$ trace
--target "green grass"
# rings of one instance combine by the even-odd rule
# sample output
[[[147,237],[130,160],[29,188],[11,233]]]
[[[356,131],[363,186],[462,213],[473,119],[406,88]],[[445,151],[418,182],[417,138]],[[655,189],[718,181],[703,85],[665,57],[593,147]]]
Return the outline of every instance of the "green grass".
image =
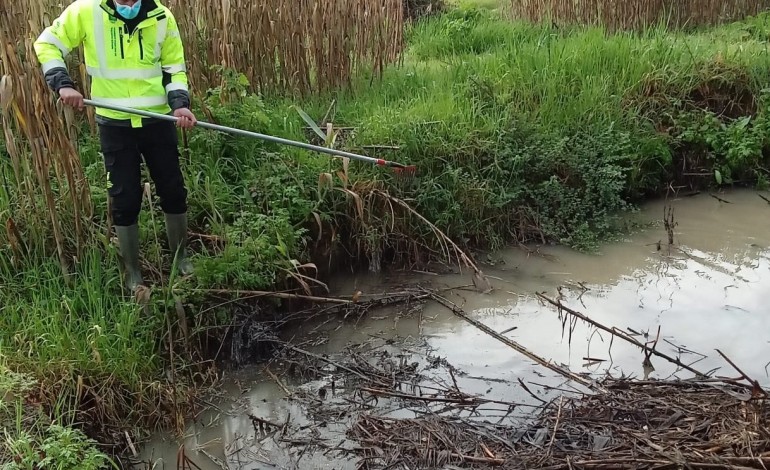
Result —
[[[212,307],[205,289],[278,289],[298,287],[297,279],[316,272],[304,263],[335,245],[357,259],[395,258],[419,243],[421,253],[434,253],[439,249],[430,227],[400,208],[393,198],[401,198],[463,246],[494,249],[515,241],[553,241],[588,250],[623,227],[622,216],[643,198],[661,194],[670,183],[688,181],[679,171],[684,164],[715,176],[693,181],[698,186],[737,183],[762,186],[768,183],[768,109],[764,91],[770,83],[770,57],[766,43],[770,33],[766,16],[685,35],[658,29],[643,33],[607,35],[601,30],[511,23],[497,16],[496,2],[464,2],[442,16],[421,21],[408,31],[408,49],[403,67],[387,69],[383,80],[369,84],[369,74],[363,70],[352,90],[297,101],[285,97],[249,95],[237,77],[208,95],[206,103],[221,124],[303,141],[308,140],[295,104],[319,120],[335,99],[334,125],[357,128],[354,134],[341,136],[346,149],[372,154],[364,145],[398,146],[397,150],[377,151],[378,156],[418,166],[419,174],[414,186],[400,187],[389,170],[352,162],[346,174],[338,158],[197,129],[189,134],[189,159],[184,161],[193,231],[216,236],[216,241],[192,241],[198,275],[189,281],[159,284],[147,311],[122,297],[114,247],[97,243],[82,257],[73,286],[64,284],[56,259],[39,251],[21,266],[11,264],[10,247],[0,247],[0,351],[11,370],[27,372],[39,382],[49,405],[71,425],[89,417],[69,411],[98,403],[97,426],[115,423],[170,424],[152,412],[162,402],[164,414],[174,415],[171,396],[181,397],[191,374],[181,366],[196,361],[177,347],[173,369],[183,375],[177,390],[167,382],[169,332],[178,340],[181,332],[173,296],[183,299],[193,344],[231,320],[227,306]],[[157,242],[164,243],[164,229],[157,202],[150,213],[147,201],[141,218],[144,255],[148,265],[167,272],[169,261]],[[103,221],[107,205],[103,169],[92,137],[84,137],[81,153],[92,188],[98,223]],[[734,117],[719,116],[725,104],[743,94],[756,99],[756,105],[741,107]],[[18,212],[13,195],[0,188],[0,213]],[[234,91],[239,100],[223,104],[217,100],[222,91]],[[37,237],[44,230],[33,226],[24,232]],[[6,178],[12,175],[5,160],[1,162]],[[89,393],[77,395],[81,379]]]
[[[680,135],[658,132],[686,105],[694,90],[707,84],[715,95],[743,89],[757,98],[768,82],[769,55],[762,37],[768,29],[766,17],[693,34],[670,33],[660,28],[643,33],[607,35],[599,28],[560,29],[507,22],[486,9],[465,5],[436,19],[420,22],[409,34],[409,50],[404,68],[388,70],[383,81],[370,87],[363,82],[354,92],[325,96],[301,104],[314,116],[322,116],[333,97],[338,105],[335,124],[359,128],[354,144],[398,145],[401,149],[386,156],[418,165],[424,175],[420,186],[412,195],[418,209],[454,237],[497,248],[512,238],[526,239],[542,229],[546,238],[589,249],[612,224],[612,215],[640,196],[658,192],[671,177],[678,150],[685,144]],[[764,173],[751,158],[728,161],[732,171],[746,178],[761,178]],[[727,155],[716,143],[703,151],[714,159],[712,167],[722,166]],[[288,102],[271,102],[271,109],[288,108]],[[523,219],[530,230],[516,231]],[[765,107],[761,107],[757,123],[761,124]],[[754,146],[752,158],[762,152]],[[373,172],[360,170],[370,178]]]
[[[39,383],[26,374],[20,374],[12,371],[4,364],[0,364],[0,421],[3,431],[0,441],[0,463],[4,470],[31,470],[42,468],[57,470],[70,470],[75,468],[85,470],[97,470],[107,468],[112,464],[107,455],[99,450],[95,441],[86,437],[80,430],[73,429],[68,423],[52,421],[45,413],[36,394]]]
[[[161,365],[159,357],[152,352],[156,345],[157,333],[163,326],[162,318],[146,317],[137,303],[121,300],[118,273],[114,266],[105,264],[102,253],[96,248],[87,251],[77,275],[77,284],[66,287],[56,259],[14,276],[9,266],[3,266],[2,277],[5,281],[0,297],[4,306],[0,324],[0,330],[4,332],[0,350],[13,363],[22,362],[24,369],[41,376],[51,373],[58,375],[81,374],[92,379],[101,378],[105,386],[111,383],[140,383],[142,377],[151,377]],[[90,384],[98,389],[102,386],[97,382]],[[62,385],[68,388],[77,386],[71,383]]]
[[[169,290],[160,292],[147,311],[130,299],[123,297],[115,252],[94,245],[85,252],[70,285],[65,282],[57,258],[42,260],[23,269],[11,265],[9,252],[0,253],[0,311],[0,357],[3,363],[0,373],[17,372],[35,382],[34,399],[44,407],[39,413],[45,425],[27,420],[7,430],[0,452],[31,459],[40,448],[50,454],[53,460],[47,469],[98,468],[87,461],[76,467],[65,465],[64,456],[54,457],[57,449],[63,452],[88,451],[90,462],[105,461],[104,455],[86,447],[77,429],[85,429],[94,437],[106,438],[115,426],[141,434],[157,426],[175,426],[176,410],[172,400],[176,395],[183,410],[187,384],[171,384],[163,371],[171,366],[162,351],[167,331],[165,313],[169,312],[164,296]],[[14,401],[0,400],[1,406],[19,407]],[[2,468],[12,469],[34,468],[26,464]],[[0,386],[0,399],[4,392]]]

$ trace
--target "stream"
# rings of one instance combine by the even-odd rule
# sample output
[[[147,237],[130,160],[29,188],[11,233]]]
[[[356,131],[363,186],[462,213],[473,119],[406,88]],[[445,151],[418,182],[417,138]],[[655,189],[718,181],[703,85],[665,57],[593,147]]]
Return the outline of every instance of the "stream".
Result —
[[[538,292],[610,328],[617,328],[643,342],[658,340],[656,350],[676,358],[702,372],[731,377],[741,376],[715,351],[719,350],[745,372],[765,386],[770,380],[770,319],[766,286],[770,285],[770,205],[754,191],[736,190],[717,194],[721,200],[705,194],[645,204],[638,213],[627,216],[643,226],[619,241],[603,244],[598,253],[584,254],[559,246],[509,248],[478,261],[496,290],[486,295],[471,289],[471,273],[439,274],[399,272],[384,274],[339,274],[330,285],[333,295],[392,293],[420,282],[434,289],[448,287],[441,295],[463,309],[469,316],[546,360],[582,375],[660,379],[689,378],[693,375],[660,357],[651,356],[652,367],[644,367],[641,349],[581,321],[573,322],[536,296]],[[542,366],[484,332],[437,302],[427,301],[417,306],[397,305],[376,309],[356,319],[322,318],[309,321],[287,335],[295,342],[317,337],[315,343],[301,346],[314,354],[344,357],[358,350],[380,350],[422,365],[451,364],[453,384],[465,393],[489,399],[522,403],[524,409],[504,419],[526,419],[526,408],[552,399],[565,391],[584,391],[581,386]],[[318,420],[301,401],[287,399],[285,391],[302,391],[345,406],[344,398],[338,398],[327,377],[294,382],[269,376],[261,364],[228,374],[222,396],[190,426],[183,440],[160,434],[140,449],[141,468],[176,469],[179,446],[184,443],[186,455],[201,469],[356,468],[357,461],[320,450],[282,448],[274,439],[262,439],[249,414],[272,423],[289,423],[298,430],[303,428],[337,447],[345,440],[345,421]],[[377,400],[383,416],[409,417],[413,412],[396,405],[399,400]],[[674,245],[669,248],[664,219],[667,205],[673,207]],[[492,417],[503,419],[504,405]]]

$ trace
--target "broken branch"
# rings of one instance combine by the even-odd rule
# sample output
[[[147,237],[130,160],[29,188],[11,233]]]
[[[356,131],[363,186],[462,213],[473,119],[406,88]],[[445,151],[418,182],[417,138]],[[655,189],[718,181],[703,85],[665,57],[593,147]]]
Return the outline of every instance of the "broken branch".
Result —
[[[693,368],[683,363],[679,360],[671,357],[664,353],[659,352],[640,342],[634,338],[629,336],[616,328],[609,328],[596,321],[591,319],[585,315],[580,313],[565,306],[559,301],[554,301],[540,293],[535,294],[545,301],[557,307],[560,312],[563,311],[588,323],[595,327],[607,332],[640,348],[646,353],[653,354],[666,360],[676,365],[693,373],[700,378],[708,378],[708,375]]]
[[[604,391],[603,387],[594,381],[582,377],[564,368],[547,361],[528,350],[519,344],[499,334],[482,323],[469,317],[460,307],[448,300],[436,294],[432,294],[431,297],[449,309],[458,316],[462,318],[484,332],[541,365],[569,379],[579,383],[595,391]]]

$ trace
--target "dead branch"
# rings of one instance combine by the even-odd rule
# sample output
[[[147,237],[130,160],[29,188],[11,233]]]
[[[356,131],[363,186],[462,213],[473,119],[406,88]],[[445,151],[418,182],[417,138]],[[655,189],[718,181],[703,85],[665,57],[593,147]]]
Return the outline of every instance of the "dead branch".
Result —
[[[537,293],[538,297],[555,306],[561,312],[565,312],[579,319],[630,343],[642,349],[643,352],[653,354],[695,374],[698,378],[708,378],[708,375],[693,368],[683,363],[679,360],[671,357],[664,353],[659,352],[621,331],[615,328],[610,328],[605,326],[598,322],[591,319],[585,315],[569,308],[565,306],[559,301],[555,301],[550,299],[541,293]]]
[[[421,395],[420,396],[385,390],[365,387],[361,387],[360,390],[374,395],[398,398],[409,400],[414,400],[427,402],[448,403],[463,405],[473,406],[488,402],[473,397],[455,398],[439,397],[435,396]]]
[[[291,393],[282,382],[269,367],[266,366],[264,369],[265,371],[276,383],[284,392],[287,396],[291,396],[292,394]]]
[[[256,298],[257,297],[267,297],[298,300],[304,300],[322,303],[331,303],[345,305],[354,304],[349,300],[333,298],[310,296],[281,292],[245,290],[211,289],[195,289],[196,292],[211,294]]]
[[[710,194],[711,197],[723,203],[731,204],[731,202],[717,196],[713,194]]]
[[[476,406],[484,404],[499,404],[511,407],[524,406],[530,406],[516,403],[486,399],[470,396],[463,396],[460,398],[455,398],[435,396],[425,395],[413,395],[387,390],[362,387],[359,390],[375,395],[419,401],[427,402],[446,403],[468,406]]]
[[[741,374],[741,379],[745,379],[746,381],[750,382],[753,388],[752,395],[756,397],[760,395],[766,398],[768,395],[766,391],[762,389],[757,380],[750,377],[744,372],[730,359],[723,353],[719,349],[715,349],[737,372]]]
[[[543,366],[567,378],[583,385],[595,391],[604,391],[602,386],[592,380],[584,378],[564,368],[549,362],[538,356],[517,343],[499,334],[482,323],[469,317],[460,307],[448,300],[436,294],[432,294],[431,297],[449,309],[458,316],[499,341],[505,344]]]

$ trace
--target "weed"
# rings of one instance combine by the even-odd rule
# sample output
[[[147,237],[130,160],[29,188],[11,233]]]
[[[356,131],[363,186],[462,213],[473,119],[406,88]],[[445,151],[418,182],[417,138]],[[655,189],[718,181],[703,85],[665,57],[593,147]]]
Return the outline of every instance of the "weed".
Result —
[[[39,468],[48,468],[56,470],[69,470],[75,468],[86,470],[98,470],[109,468],[112,463],[105,453],[99,450],[95,441],[86,437],[81,431],[51,419],[44,413],[36,399],[35,390],[40,384],[26,374],[14,373],[3,364],[0,367],[0,423],[4,429],[0,441],[0,463],[3,469],[12,470],[33,470]]]

